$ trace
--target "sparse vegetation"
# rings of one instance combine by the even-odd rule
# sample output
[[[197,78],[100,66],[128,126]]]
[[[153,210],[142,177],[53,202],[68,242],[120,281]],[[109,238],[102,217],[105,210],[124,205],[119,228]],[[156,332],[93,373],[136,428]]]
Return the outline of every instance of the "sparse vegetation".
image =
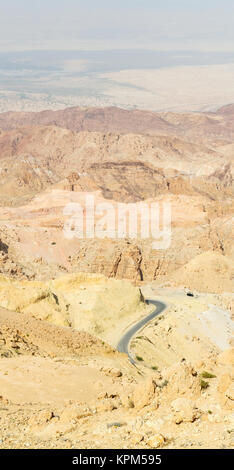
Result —
[[[201,375],[201,377],[207,379],[212,378],[216,378],[216,375],[213,374],[206,371],[203,371]]]
[[[139,361],[144,361],[144,360],[141,356],[137,355],[136,354],[136,359]]]
[[[204,380],[201,379],[200,383],[201,389],[202,390],[204,390],[208,388],[209,387],[209,383]]]
[[[231,160],[234,153],[234,104],[215,113],[191,112],[184,114],[122,110],[116,107],[99,108],[99,97],[96,110],[76,106],[69,110],[64,109],[37,113],[5,113],[0,116],[1,179],[0,192],[0,368],[0,448],[92,448],[145,449],[161,454],[161,448],[228,448],[232,446],[232,418],[233,398],[232,377],[233,349],[231,341],[231,310],[233,306],[232,196],[232,175]],[[157,217],[163,219],[166,213],[161,205],[167,201],[173,207],[172,242],[167,250],[158,250],[152,233],[145,236]],[[83,212],[84,237],[72,240],[77,223],[68,219],[64,210],[70,200],[71,190],[73,204]],[[112,199],[107,215],[112,215],[113,237],[108,235],[110,226],[101,221],[98,207]],[[137,233],[134,240],[131,235],[135,208],[137,212]],[[126,214],[126,233],[119,237],[120,221]],[[64,223],[71,234],[63,243]],[[90,240],[88,233],[92,225],[96,236]],[[41,109],[40,98],[36,97],[35,106]],[[94,208],[94,215],[88,210],[89,200]],[[184,99],[183,109],[192,105]],[[123,214],[120,209],[134,209]],[[218,317],[218,327],[211,328]],[[165,220],[157,220],[165,228]],[[176,72],[172,70],[171,81]]]
[[[123,426],[127,423],[117,422],[113,422],[115,423],[108,423],[107,426],[108,429],[112,427],[118,428]]]

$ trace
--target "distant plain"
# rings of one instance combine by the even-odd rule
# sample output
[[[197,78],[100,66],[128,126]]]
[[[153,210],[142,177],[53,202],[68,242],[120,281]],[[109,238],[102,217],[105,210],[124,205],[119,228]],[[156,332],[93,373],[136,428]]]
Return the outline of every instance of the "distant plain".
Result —
[[[137,108],[158,111],[208,111],[234,101],[234,84],[233,80],[234,62],[233,54],[229,52],[169,51],[139,50],[101,50],[97,51],[24,51],[0,53],[0,112],[12,110],[19,111],[36,111],[48,108],[53,109],[59,109],[69,106],[118,106],[126,108]]]

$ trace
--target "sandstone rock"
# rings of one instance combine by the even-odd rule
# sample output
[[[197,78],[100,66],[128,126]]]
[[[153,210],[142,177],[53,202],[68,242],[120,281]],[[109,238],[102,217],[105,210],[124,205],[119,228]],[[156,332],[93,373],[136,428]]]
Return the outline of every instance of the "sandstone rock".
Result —
[[[9,400],[1,395],[0,396],[0,404],[3,405],[8,405],[9,404]]]
[[[161,434],[157,434],[149,438],[146,442],[149,447],[153,449],[164,447],[163,446],[165,442],[165,439],[163,435]]]
[[[120,369],[114,368],[102,368],[101,370],[107,375],[109,375],[113,377],[120,378],[118,377],[122,377],[122,373]]]
[[[165,370],[163,374],[164,379],[168,381],[167,387],[163,388],[161,392],[165,400],[172,401],[175,399],[180,397],[194,399],[198,398],[200,395],[200,380],[196,372],[192,366],[184,361],[180,363]]]
[[[137,445],[141,443],[145,440],[144,435],[140,433],[131,433],[131,442],[133,445]]]
[[[201,413],[191,401],[191,400],[184,398],[178,398],[172,402],[171,406],[174,412],[174,420],[176,424],[179,424],[183,422],[192,422],[196,419],[200,417]]]
[[[118,408],[120,404],[119,400],[106,398],[107,399],[101,400],[99,400],[96,406],[97,412],[105,412],[112,411]]]
[[[146,406],[151,404],[155,398],[155,394],[156,386],[154,381],[150,378],[145,381],[138,384],[135,388],[133,394],[133,400],[135,408],[138,409],[144,408]]]
[[[114,377],[122,377],[123,374],[122,373],[120,369],[113,368],[112,370],[111,368],[111,375]]]
[[[50,410],[43,410],[35,414],[30,417],[28,423],[30,427],[40,426],[44,425],[50,421],[53,417],[53,412]]]
[[[97,399],[98,397],[98,400],[102,400],[108,398],[108,393],[106,392],[102,392],[98,395]]]
[[[90,416],[92,415],[92,411],[84,405],[85,406],[79,405],[72,404],[74,405],[67,406],[62,412],[60,416],[60,421],[63,423],[77,422],[79,419]]]
[[[134,403],[132,394],[130,394],[122,393],[120,399],[121,399],[121,403],[123,407],[129,409],[127,408],[132,408],[134,407]]]

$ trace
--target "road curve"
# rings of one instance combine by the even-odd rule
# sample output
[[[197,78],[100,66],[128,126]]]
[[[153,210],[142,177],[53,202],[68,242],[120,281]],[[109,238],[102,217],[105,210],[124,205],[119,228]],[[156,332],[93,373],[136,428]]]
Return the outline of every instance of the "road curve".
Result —
[[[156,307],[153,312],[138,322],[126,332],[119,342],[117,346],[117,350],[120,352],[123,352],[127,354],[131,363],[136,365],[136,361],[133,359],[128,350],[129,343],[133,336],[145,325],[167,308],[166,304],[163,304],[165,303],[154,300],[148,299],[145,301],[149,304],[153,304]]]

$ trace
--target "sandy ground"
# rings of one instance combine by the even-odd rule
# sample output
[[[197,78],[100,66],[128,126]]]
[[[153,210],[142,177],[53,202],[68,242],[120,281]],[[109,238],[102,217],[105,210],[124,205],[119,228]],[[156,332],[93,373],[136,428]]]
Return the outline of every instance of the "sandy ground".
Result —
[[[225,297],[221,295],[195,293],[195,297],[188,297],[184,290],[161,287],[153,283],[141,287],[145,296],[166,301],[169,308],[138,333],[131,343],[131,350],[144,359],[135,366],[131,365],[126,355],[117,352],[100,340],[87,333],[59,326],[32,317],[29,313],[11,312],[0,308],[0,350],[1,354],[0,373],[0,421],[1,427],[0,448],[133,448],[154,449],[159,447],[172,448],[229,448],[233,446],[233,370],[234,358],[230,343],[233,325],[231,311],[224,307]],[[206,324],[211,320],[217,319],[221,333]],[[126,318],[130,324],[133,320],[132,313]],[[207,385],[204,390],[201,385],[203,379]],[[209,377],[202,378],[204,373]]]
[[[191,110],[197,111],[214,109],[214,102],[218,106],[233,101],[234,93],[232,76],[234,67],[233,63],[224,65],[194,66],[184,66],[167,68],[156,70],[127,70],[102,74],[102,78],[108,78],[110,84],[105,94],[116,103],[121,103],[121,105],[136,105],[140,108],[161,111],[169,110],[178,112]],[[209,82],[209,88],[206,86]]]
[[[25,404],[30,403],[40,403],[44,405],[49,404],[52,406],[63,405],[70,400],[85,402],[89,405],[91,401],[96,400],[105,385],[105,391],[110,394],[115,392],[112,379],[93,367],[67,363],[56,360],[51,360],[44,358],[32,358],[19,357],[19,358],[1,359],[1,393],[11,401],[15,403]]]

